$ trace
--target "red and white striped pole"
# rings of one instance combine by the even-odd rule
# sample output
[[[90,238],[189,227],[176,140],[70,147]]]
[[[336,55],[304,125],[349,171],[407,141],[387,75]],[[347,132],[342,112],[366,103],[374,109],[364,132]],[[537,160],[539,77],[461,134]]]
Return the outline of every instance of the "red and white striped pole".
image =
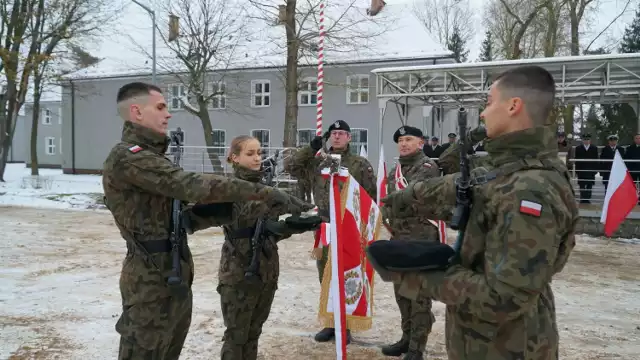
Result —
[[[323,84],[324,74],[323,70],[324,60],[324,49],[325,29],[324,24],[325,0],[320,0],[319,29],[318,59],[317,91],[317,107],[316,130],[316,136],[322,136],[323,132],[322,130],[323,116]]]

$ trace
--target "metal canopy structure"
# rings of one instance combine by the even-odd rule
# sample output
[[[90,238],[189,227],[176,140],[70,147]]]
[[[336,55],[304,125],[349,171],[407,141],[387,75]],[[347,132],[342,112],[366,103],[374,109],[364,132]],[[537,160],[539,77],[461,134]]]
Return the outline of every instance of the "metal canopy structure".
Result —
[[[418,103],[424,105],[458,106],[463,105],[479,105],[484,103],[486,94],[493,78],[505,70],[524,65],[537,65],[546,69],[553,75],[557,85],[557,98],[560,104],[577,104],[593,102],[601,104],[606,103],[618,103],[629,102],[635,107],[640,98],[640,52],[631,54],[614,54],[513,60],[485,62],[467,64],[463,63],[383,68],[379,68],[372,71],[376,76],[376,92],[378,98],[406,103]]]
[[[559,104],[610,103],[629,103],[636,111],[640,132],[640,53],[614,54],[508,60],[474,63],[464,63],[378,68],[371,71],[376,75],[376,94],[379,104],[379,145],[382,146],[384,118],[387,102],[405,105],[404,117],[406,121],[408,109],[412,106],[456,107],[460,106],[477,107],[485,103],[487,93],[493,79],[499,74],[509,69],[525,65],[538,65],[549,71],[555,79],[557,91],[556,96]]]

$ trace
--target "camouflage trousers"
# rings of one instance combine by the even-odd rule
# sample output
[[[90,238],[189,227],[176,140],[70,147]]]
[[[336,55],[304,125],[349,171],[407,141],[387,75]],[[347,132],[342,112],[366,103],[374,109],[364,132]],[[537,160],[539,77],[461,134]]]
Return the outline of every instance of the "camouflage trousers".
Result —
[[[258,352],[258,343],[262,328],[269,315],[277,287],[277,282],[272,282],[253,284],[244,281],[236,284],[220,284],[217,289],[221,297],[221,309],[225,327],[221,352],[221,360],[256,360]]]
[[[399,285],[394,283],[394,290],[395,298],[400,310],[401,316],[402,340],[409,342],[409,349],[424,352],[428,338],[432,328],[435,318],[432,312],[432,300],[429,298],[419,298],[415,301],[401,296],[398,292]]]
[[[187,261],[182,260],[182,272],[185,284],[176,291],[168,288],[166,284],[166,279],[171,269],[171,256],[167,253],[153,254],[150,259],[143,255],[135,253],[129,253],[124,261],[120,279],[120,288],[122,299],[123,311],[115,327],[120,336],[118,360],[178,360],[189,330],[192,314],[192,298],[191,285],[193,281],[193,267],[189,252]]]

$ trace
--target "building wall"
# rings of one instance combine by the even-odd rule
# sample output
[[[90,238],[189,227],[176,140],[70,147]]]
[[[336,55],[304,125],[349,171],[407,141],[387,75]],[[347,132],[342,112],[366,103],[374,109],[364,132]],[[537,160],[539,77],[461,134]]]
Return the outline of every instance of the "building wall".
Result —
[[[122,122],[117,113],[115,97],[119,88],[126,83],[133,81],[151,81],[147,78],[113,78],[94,80],[77,80],[63,89],[62,113],[66,114],[63,123],[62,163],[66,173],[83,173],[100,171],[110,150],[121,138]],[[283,140],[285,92],[281,73],[276,68],[229,73],[221,78],[209,78],[209,84],[222,80],[226,86],[225,110],[209,109],[213,130],[225,130],[224,142],[220,145],[228,146],[235,135],[250,134],[254,130],[269,130],[269,142],[262,145],[281,148]],[[452,62],[451,58],[421,61],[401,61],[364,65],[325,66],[324,117],[324,129],[339,118],[347,121],[355,134],[357,129],[366,129],[366,146],[370,162],[377,165],[379,150],[379,103],[375,96],[375,75],[371,73],[373,69],[386,66],[401,66]],[[200,120],[183,109],[171,109],[170,130],[181,128],[185,134],[184,145],[186,146],[183,164],[186,169],[202,171],[212,171],[202,147],[206,144]],[[392,161],[398,154],[392,139],[393,132],[401,125],[401,115],[394,103],[388,102],[384,116],[383,139],[387,161]],[[347,104],[347,76],[368,75],[368,100],[360,104]],[[407,116],[407,124],[422,128],[429,136],[433,135],[430,113],[424,116],[422,106],[410,106]],[[456,132],[456,109],[444,110],[440,121],[435,121],[435,136],[446,137],[447,132]],[[253,89],[257,80],[267,80],[270,85],[270,106],[259,107],[252,104]],[[298,129],[315,130],[316,105],[300,105],[298,115]],[[174,81],[167,77],[158,77],[170,107],[174,104],[172,93],[179,88],[170,86]],[[316,69],[305,67],[300,78],[316,79]]]
[[[42,101],[40,107],[39,121],[37,138],[37,150],[39,167],[60,167],[62,162],[62,154],[61,149],[62,141],[62,126],[61,105],[60,101]],[[31,140],[32,118],[33,111],[32,104],[27,103],[23,105],[24,115],[19,116],[16,126],[16,131],[14,135],[11,153],[9,155],[9,161],[16,162],[25,162],[30,166],[31,158]]]

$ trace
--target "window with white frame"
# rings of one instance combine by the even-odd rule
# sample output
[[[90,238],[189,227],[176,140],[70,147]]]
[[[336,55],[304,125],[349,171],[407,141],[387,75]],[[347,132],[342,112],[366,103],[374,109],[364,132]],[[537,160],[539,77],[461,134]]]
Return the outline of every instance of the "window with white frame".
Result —
[[[210,107],[213,109],[226,109],[226,84],[221,81],[219,82],[214,82],[210,84],[210,92],[211,98]]]
[[[270,147],[270,130],[264,129],[256,129],[251,131],[251,135],[259,140],[263,148],[267,148]]]
[[[185,109],[180,99],[182,97],[187,95],[187,88],[182,84],[172,84],[168,86],[168,106],[169,110],[178,110]]]
[[[174,130],[170,130],[168,135],[171,140],[169,146],[170,154],[175,154],[177,149],[175,146],[173,139],[174,139],[174,135],[176,135],[176,133],[182,133],[181,144],[182,146],[186,145],[185,144],[185,140],[186,136],[184,131],[182,129],[178,128]],[[184,154],[184,147],[183,147],[181,149],[181,154]]]
[[[347,77],[347,104],[367,104],[369,101],[369,75],[352,75]]]
[[[213,145],[212,153],[213,153],[220,157],[224,157],[226,150],[226,130],[214,129],[211,134],[212,138],[212,147]]]
[[[270,80],[253,80],[251,84],[252,88],[251,94],[252,98],[251,103],[253,107],[266,107],[270,106]]]
[[[47,155],[54,155],[56,154],[56,150],[55,137],[45,137],[45,150]]]
[[[52,122],[51,110],[49,109],[43,109],[42,112],[42,123],[45,125],[50,125]]]
[[[311,140],[315,137],[315,135],[316,131],[312,129],[299,129],[298,132],[297,141],[297,145],[300,146],[305,146],[310,145]]]
[[[353,154],[360,154],[360,150],[363,145],[368,154],[368,130],[364,129],[352,128],[351,131],[351,136],[352,136],[350,144],[350,152]]]
[[[304,78],[300,84],[298,95],[298,104],[302,106],[308,106],[317,104],[317,79],[310,77],[308,78]]]

